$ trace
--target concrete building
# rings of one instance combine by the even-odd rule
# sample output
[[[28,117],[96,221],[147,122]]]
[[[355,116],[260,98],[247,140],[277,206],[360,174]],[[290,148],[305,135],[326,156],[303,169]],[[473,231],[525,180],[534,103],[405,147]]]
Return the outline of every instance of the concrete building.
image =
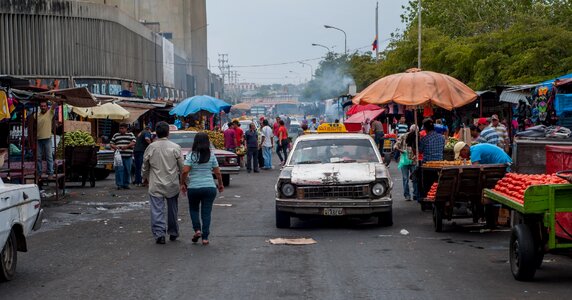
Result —
[[[114,94],[128,89],[136,96],[177,100],[195,94],[217,94],[216,88],[222,89],[219,78],[210,74],[207,67],[206,36],[206,0],[102,0],[80,1],[48,0],[0,0],[0,74],[12,75],[34,79],[41,85],[64,87],[71,86],[87,86],[93,93]]]

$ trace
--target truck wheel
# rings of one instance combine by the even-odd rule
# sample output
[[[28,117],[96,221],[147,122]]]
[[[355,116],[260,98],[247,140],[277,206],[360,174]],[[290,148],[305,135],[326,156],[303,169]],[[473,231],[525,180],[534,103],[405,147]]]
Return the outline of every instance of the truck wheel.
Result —
[[[538,264],[537,252],[535,250],[534,239],[529,227],[524,224],[519,224],[513,228],[510,240],[510,262],[512,274],[516,280],[523,281],[528,281],[532,280],[535,274]]]
[[[393,225],[392,211],[389,211],[387,212],[380,213],[377,215],[378,219],[378,224],[379,226],[388,227]]]
[[[96,180],[105,180],[109,175],[111,171],[106,169],[101,169],[99,168],[94,170],[94,175]]]
[[[288,213],[279,211],[280,210],[276,209],[276,227],[279,228],[289,228],[290,226],[290,216]]]
[[[434,205],[433,208],[433,220],[435,232],[442,232],[443,226],[443,208],[440,207],[436,205]]]
[[[0,281],[6,281],[10,280],[14,277],[16,269],[17,259],[17,242],[16,237],[13,230],[11,231],[5,244],[0,255]]]
[[[223,184],[224,187],[228,187],[230,184],[230,174],[222,174],[222,178]]]

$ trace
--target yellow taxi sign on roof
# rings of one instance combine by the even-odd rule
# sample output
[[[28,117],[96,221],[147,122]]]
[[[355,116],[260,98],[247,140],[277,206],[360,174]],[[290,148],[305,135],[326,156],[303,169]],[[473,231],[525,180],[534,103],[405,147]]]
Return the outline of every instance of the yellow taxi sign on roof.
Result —
[[[348,132],[345,127],[344,124],[340,123],[326,123],[319,125],[316,132],[321,133],[346,133]]]

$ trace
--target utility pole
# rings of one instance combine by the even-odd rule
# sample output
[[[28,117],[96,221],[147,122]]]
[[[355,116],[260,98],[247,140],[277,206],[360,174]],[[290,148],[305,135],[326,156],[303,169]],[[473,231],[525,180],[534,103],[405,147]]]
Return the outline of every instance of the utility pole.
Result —
[[[421,17],[422,13],[422,5],[421,0],[418,0],[418,69],[421,69],[421,53],[422,35],[421,31],[422,27],[422,22]]]
[[[228,54],[218,54],[219,57],[218,62],[219,63],[218,67],[221,73],[222,79],[222,84],[223,96],[225,93],[225,89],[224,87],[226,83],[225,76],[226,78],[226,72],[228,65]],[[221,98],[223,97],[222,95]]]

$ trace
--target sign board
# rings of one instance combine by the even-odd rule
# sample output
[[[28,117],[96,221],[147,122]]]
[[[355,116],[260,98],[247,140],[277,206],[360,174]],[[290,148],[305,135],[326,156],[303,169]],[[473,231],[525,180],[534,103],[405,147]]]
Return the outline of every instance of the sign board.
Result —
[[[319,126],[317,130],[318,133],[343,133],[347,132],[346,128],[345,128],[344,124],[338,123],[324,123]]]
[[[64,132],[71,132],[79,130],[86,132],[91,134],[91,123],[89,122],[84,121],[80,121],[64,120]]]

